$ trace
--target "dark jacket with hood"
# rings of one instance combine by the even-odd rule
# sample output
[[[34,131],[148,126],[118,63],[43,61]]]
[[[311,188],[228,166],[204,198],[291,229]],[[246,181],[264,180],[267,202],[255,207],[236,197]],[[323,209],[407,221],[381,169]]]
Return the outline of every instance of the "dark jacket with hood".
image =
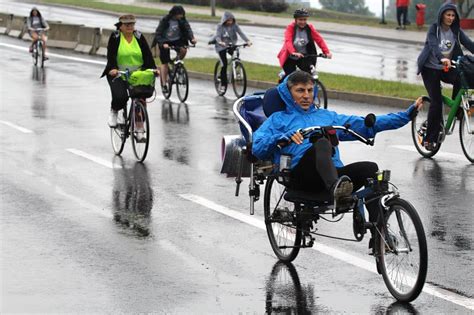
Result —
[[[45,19],[42,16],[39,10],[35,7],[33,7],[30,12],[30,14],[27,19],[26,22],[28,30],[32,29],[33,14],[32,16],[33,11],[37,11],[39,19],[40,19],[41,23],[41,27],[45,29],[49,29],[49,25]]]
[[[239,34],[244,41],[248,42],[249,40],[245,34],[242,31],[240,27],[237,23],[234,16],[231,12],[226,11],[223,15],[219,24],[218,25],[214,39],[216,41],[215,48],[217,52],[219,52],[226,49],[226,47],[219,45],[219,42],[225,42],[223,36],[225,32],[227,32],[233,45],[237,44],[238,39],[237,34]],[[228,19],[233,19],[234,23],[229,27],[224,25]]]
[[[107,49],[107,63],[101,77],[106,75],[113,69],[118,69],[117,58],[117,54],[120,42],[120,31],[118,30],[113,32],[109,38]],[[134,35],[137,40],[139,45],[142,52],[143,64],[141,69],[156,69],[156,65],[152,55],[152,53],[144,36],[138,31],[134,31]]]
[[[188,22],[185,17],[185,12],[182,6],[174,6],[169,12],[169,14],[164,17],[160,20],[159,24],[155,31],[155,36],[151,47],[153,48],[157,45],[161,45],[167,42],[166,38],[165,33],[169,27],[169,23],[170,19],[179,14],[183,14],[182,18],[178,20],[178,25],[183,36],[183,40],[187,45],[194,37],[192,30]]]
[[[441,6],[438,13],[438,19],[436,23],[432,24],[428,31],[425,45],[417,60],[418,68],[417,74],[419,74],[426,63],[429,59],[430,55],[434,55],[440,62],[444,57],[439,49],[441,25],[443,15],[446,10],[454,10],[456,17],[451,27],[451,31],[454,33],[455,41],[454,48],[452,54],[452,59],[455,60],[460,56],[464,56],[461,46],[462,45],[472,53],[474,53],[474,44],[460,27],[460,19],[459,14],[455,5],[450,3],[448,3]]]

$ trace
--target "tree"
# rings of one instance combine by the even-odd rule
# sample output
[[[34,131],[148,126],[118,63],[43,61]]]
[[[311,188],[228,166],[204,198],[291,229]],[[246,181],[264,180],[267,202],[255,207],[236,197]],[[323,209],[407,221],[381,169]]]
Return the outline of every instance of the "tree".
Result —
[[[365,0],[319,0],[320,3],[323,7],[325,9],[341,12],[371,16],[375,15],[367,9],[369,8],[365,4]]]

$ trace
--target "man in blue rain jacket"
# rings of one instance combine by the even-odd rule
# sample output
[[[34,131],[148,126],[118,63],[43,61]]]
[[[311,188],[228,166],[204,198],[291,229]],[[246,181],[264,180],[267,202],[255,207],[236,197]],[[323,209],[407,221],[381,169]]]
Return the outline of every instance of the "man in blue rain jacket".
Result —
[[[311,76],[307,72],[297,71],[288,77],[277,87],[279,95],[286,106],[286,110],[273,113],[256,131],[253,138],[252,153],[258,158],[263,160],[273,158],[275,164],[279,164],[281,154],[286,154],[292,156],[290,179],[290,186],[295,189],[310,192],[320,192],[326,190],[330,192],[336,204],[342,206],[335,211],[348,207],[352,192],[357,190],[366,184],[367,178],[375,178],[375,174],[378,170],[377,164],[373,162],[357,162],[344,166],[340,158],[338,147],[334,147],[326,137],[306,139],[297,131],[302,128],[313,126],[341,126],[349,124],[351,129],[366,137],[373,137],[377,132],[400,128],[408,123],[422,105],[421,97],[405,111],[377,116],[374,127],[370,128],[365,126],[364,117],[339,114],[335,112],[315,107],[313,103],[313,92],[314,82]],[[368,207],[371,222],[377,219],[376,204]],[[338,131],[338,137],[340,141],[355,140],[351,135]],[[282,147],[283,142],[288,145]]]

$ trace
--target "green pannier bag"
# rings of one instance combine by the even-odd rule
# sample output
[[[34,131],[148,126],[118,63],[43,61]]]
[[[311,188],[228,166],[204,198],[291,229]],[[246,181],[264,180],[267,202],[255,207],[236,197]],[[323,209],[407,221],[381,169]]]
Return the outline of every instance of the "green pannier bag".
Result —
[[[132,73],[128,81],[130,85],[130,97],[137,98],[147,98],[152,97],[154,93],[155,75],[153,71],[149,70],[141,71],[143,70],[137,70]]]

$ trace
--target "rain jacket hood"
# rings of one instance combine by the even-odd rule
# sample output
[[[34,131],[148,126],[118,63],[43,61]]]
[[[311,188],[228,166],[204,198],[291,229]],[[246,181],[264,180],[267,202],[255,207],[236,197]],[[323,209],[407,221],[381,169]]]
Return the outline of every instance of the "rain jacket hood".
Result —
[[[234,24],[236,22],[235,19],[234,15],[230,12],[226,11],[221,18],[220,24],[222,25],[229,19],[233,19]]]
[[[438,28],[441,27],[442,23],[442,17],[445,11],[449,10],[453,10],[455,12],[456,18],[451,26],[451,30],[456,34],[459,32],[460,26],[460,18],[456,5],[455,5],[451,3],[446,3],[439,8],[438,15],[437,24]]]
[[[375,126],[371,128],[366,127],[364,121],[364,117],[360,116],[339,114],[335,112],[313,106],[305,111],[295,102],[287,85],[288,77],[277,87],[280,96],[286,106],[285,111],[275,112],[256,130],[253,136],[252,153],[258,158],[262,160],[272,159],[274,164],[278,165],[281,153],[293,156],[292,157],[291,169],[295,167],[308,149],[312,147],[312,143],[307,138],[299,145],[292,142],[281,149],[277,145],[278,141],[285,140],[290,141],[290,137],[299,129],[314,126],[343,126],[350,123],[351,129],[367,137],[373,137],[376,133],[380,131],[400,128],[410,121],[410,114],[414,109],[413,104],[405,111],[397,113],[392,113],[385,115],[378,115],[376,121]],[[332,159],[336,167],[343,167],[344,165],[340,158],[339,148],[335,147]],[[340,141],[348,141],[355,140],[351,135],[338,131],[338,137]]]
[[[225,48],[227,47],[219,45],[219,42],[225,42],[224,37],[225,33],[227,37],[227,44],[231,44],[236,45],[238,41],[238,34],[246,42],[250,41],[246,35],[245,35],[236,21],[235,16],[230,12],[226,11],[221,18],[221,20],[217,27],[216,33],[210,41],[210,43],[214,43],[216,52],[220,52],[227,49]],[[233,19],[233,24],[229,26],[225,25],[225,22],[229,19]]]

